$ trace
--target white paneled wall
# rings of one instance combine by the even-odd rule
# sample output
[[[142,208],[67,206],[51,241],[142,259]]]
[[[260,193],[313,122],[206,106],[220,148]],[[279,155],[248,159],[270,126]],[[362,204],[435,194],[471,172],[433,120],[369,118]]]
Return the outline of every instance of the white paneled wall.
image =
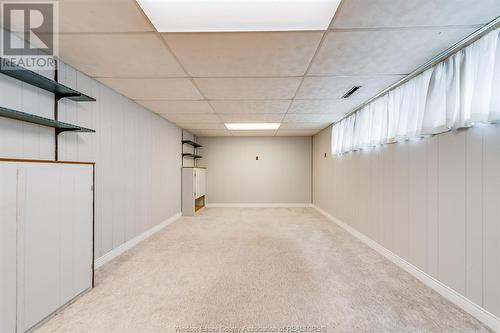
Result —
[[[97,102],[76,102],[65,100],[59,101],[59,120],[95,129],[97,133],[64,133],[59,136],[59,160],[96,161],[95,242],[95,256],[98,258],[127,241],[180,212],[181,144],[181,129],[100,83],[62,63],[58,74],[59,81],[86,94],[96,98]],[[53,129],[4,118],[0,118],[0,158],[17,158],[53,160],[55,147]],[[18,110],[52,118],[54,114],[54,95],[0,74],[0,105]],[[49,77],[53,78],[53,73],[46,73]]]
[[[204,157],[198,161],[198,167],[207,167],[207,203],[215,204],[311,204],[311,165],[312,141],[311,137],[200,137],[198,141],[204,146],[197,151]]]
[[[500,314],[500,125],[481,125],[473,128],[455,133],[451,132],[425,139],[393,144],[336,157],[330,155],[330,127],[314,137],[313,147],[313,200],[316,205],[353,227],[383,246],[497,316]]]

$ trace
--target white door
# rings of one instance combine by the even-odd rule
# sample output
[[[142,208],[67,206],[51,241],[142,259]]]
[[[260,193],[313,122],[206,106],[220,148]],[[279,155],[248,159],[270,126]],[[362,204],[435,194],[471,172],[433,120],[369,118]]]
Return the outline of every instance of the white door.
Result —
[[[26,331],[82,292],[91,287],[92,277],[93,198],[93,171],[91,165],[40,163],[0,162],[0,272],[0,332],[10,333]]]
[[[198,198],[203,196],[206,195],[206,169],[202,169],[199,168],[195,169],[195,198]]]
[[[16,326],[16,235],[17,231],[16,224],[16,204],[17,182],[17,167],[11,163],[0,163],[0,332],[4,332],[8,333],[15,332]]]

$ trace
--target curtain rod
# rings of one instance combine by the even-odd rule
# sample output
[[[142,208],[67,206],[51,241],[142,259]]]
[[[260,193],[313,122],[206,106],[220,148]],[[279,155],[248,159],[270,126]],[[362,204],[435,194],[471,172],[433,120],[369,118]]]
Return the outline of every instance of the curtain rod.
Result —
[[[403,78],[389,86],[389,87],[383,90],[356,108],[345,115],[333,124],[334,125],[348,117],[358,112],[367,105],[369,104],[383,95],[407,82],[432,67],[445,60],[462,49],[473,43],[488,33],[497,28],[500,27],[500,16],[471,34],[441,53]]]

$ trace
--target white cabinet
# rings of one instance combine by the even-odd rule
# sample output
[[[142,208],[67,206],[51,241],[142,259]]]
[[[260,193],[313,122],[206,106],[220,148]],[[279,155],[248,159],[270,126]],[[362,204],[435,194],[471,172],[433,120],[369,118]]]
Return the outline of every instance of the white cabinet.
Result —
[[[0,161],[0,272],[0,332],[10,333],[17,332],[25,332],[62,306],[92,286],[93,208],[93,166],[87,164],[35,163]]]
[[[207,170],[203,168],[182,168],[182,209],[183,215],[188,216],[193,216],[197,210],[205,206],[206,186],[206,174]]]

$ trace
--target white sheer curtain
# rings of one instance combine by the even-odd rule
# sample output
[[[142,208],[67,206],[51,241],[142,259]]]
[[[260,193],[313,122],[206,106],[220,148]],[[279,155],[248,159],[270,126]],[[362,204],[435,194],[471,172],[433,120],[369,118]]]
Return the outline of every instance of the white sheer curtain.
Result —
[[[372,102],[356,113],[335,124],[332,129],[332,154],[340,154],[389,142],[400,141],[424,135],[441,133],[453,129],[472,126],[476,122],[493,122],[500,121],[500,29],[497,29],[428,70]]]

